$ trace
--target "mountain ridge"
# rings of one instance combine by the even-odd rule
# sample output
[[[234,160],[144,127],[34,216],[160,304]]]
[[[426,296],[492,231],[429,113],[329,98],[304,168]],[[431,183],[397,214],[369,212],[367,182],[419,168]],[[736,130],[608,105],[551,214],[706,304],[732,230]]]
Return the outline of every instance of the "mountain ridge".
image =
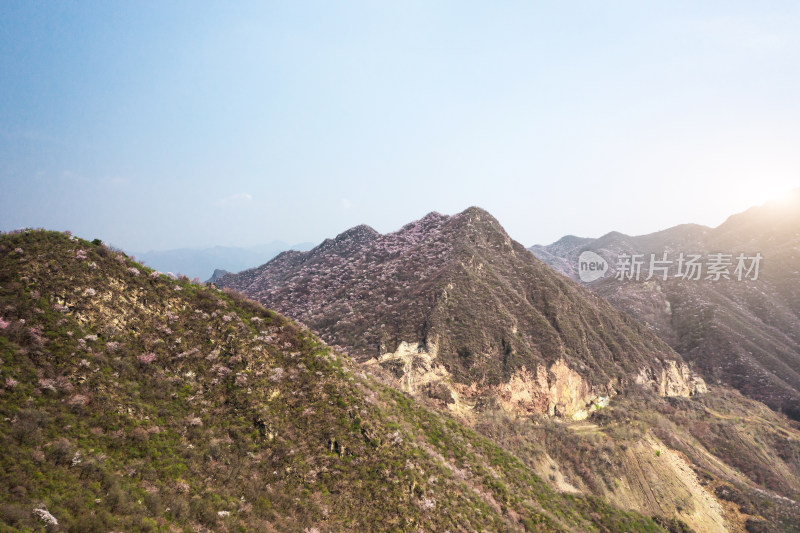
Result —
[[[473,386],[493,396],[497,387],[516,380],[534,396],[525,409],[583,417],[594,403],[617,393],[628,382],[650,383],[659,390],[689,394],[704,387],[675,352],[654,336],[583,289],[559,280],[507,235],[498,221],[480,207],[471,207],[456,215],[447,216],[434,212],[384,236],[365,226],[358,226],[303,253],[283,255],[262,266],[217,280],[218,285],[234,288],[309,325],[333,344],[344,346],[360,361],[375,360],[386,366],[408,366],[402,362],[414,353],[427,353],[439,379],[429,385],[437,390],[438,381],[445,381],[452,401],[472,395],[472,401],[482,401]],[[582,383],[576,389],[550,393],[549,388],[573,378]],[[605,328],[602,336],[588,325]],[[398,313],[407,319],[402,321],[393,319]]]
[[[619,281],[609,276],[590,284],[590,288],[619,308],[630,313],[646,323],[689,361],[694,361],[698,370],[711,382],[730,384],[748,395],[799,419],[800,411],[800,266],[800,188],[780,202],[773,201],[731,216],[720,226],[711,229],[696,225],[681,225],[645,236],[575,241],[576,245],[566,246],[560,240],[548,246],[533,246],[528,250],[556,270],[577,281],[577,257],[583,250],[593,250],[606,258],[613,272],[618,254],[670,254],[674,260],[678,253],[728,253],[733,258],[742,251],[749,256],[762,256],[757,280],[683,281],[674,278],[674,267],[668,280],[656,278],[646,283],[633,280]]]

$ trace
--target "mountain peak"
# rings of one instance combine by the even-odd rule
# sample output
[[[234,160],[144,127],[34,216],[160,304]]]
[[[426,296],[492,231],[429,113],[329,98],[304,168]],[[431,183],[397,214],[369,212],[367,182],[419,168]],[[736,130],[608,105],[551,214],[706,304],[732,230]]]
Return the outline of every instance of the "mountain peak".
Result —
[[[486,222],[499,224],[497,220],[486,210],[477,206],[471,206],[455,216],[461,218],[465,218],[472,222]]]
[[[344,346],[360,361],[396,362],[423,352],[436,360],[444,372],[440,377],[455,388],[471,386],[468,402],[480,402],[512,379],[528,380],[526,372],[555,372],[561,377],[583,383],[575,401],[548,400],[525,406],[526,412],[581,417],[594,397],[614,395],[618,386],[633,379],[648,382],[664,374],[668,359],[681,366],[680,357],[662,342],[580,288],[567,283],[511,239],[493,215],[475,206],[451,217],[433,212],[393,233],[379,235],[371,229],[356,228],[345,233],[364,242],[359,247],[348,246],[342,235],[317,247],[311,255],[290,264],[269,263],[252,275],[224,277],[223,285],[238,290],[318,330],[327,342]],[[593,329],[599,317],[603,317],[603,334]],[[535,396],[545,398],[550,392],[537,390]],[[681,390],[690,390],[690,385],[682,383]]]
[[[361,224],[345,231],[336,236],[334,242],[339,243],[345,241],[353,241],[361,243],[368,242],[376,238],[380,237],[380,233],[370,226],[365,224]]]

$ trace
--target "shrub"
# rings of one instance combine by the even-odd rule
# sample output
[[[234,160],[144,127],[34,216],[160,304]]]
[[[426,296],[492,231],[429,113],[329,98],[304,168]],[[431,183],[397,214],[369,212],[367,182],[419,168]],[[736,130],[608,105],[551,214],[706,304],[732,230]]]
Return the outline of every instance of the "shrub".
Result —
[[[142,354],[137,357],[138,361],[143,364],[148,365],[152,363],[156,360],[157,357],[155,353],[151,352],[150,353]]]

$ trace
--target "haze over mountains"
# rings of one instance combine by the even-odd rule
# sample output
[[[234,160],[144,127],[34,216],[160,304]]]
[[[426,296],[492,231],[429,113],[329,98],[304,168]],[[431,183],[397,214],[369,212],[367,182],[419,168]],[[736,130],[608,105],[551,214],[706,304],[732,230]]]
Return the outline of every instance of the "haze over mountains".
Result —
[[[236,272],[259,265],[285,250],[307,250],[313,247],[313,243],[301,243],[292,245],[282,241],[273,241],[267,244],[249,247],[236,247],[218,246],[201,249],[191,249],[187,248],[139,253],[133,253],[135,257],[149,266],[163,272],[170,272],[204,280],[211,278],[217,269],[229,272]]]
[[[597,239],[588,239],[568,236],[548,246],[534,246],[529,249],[539,258],[567,276],[578,279],[578,258],[584,250],[594,251],[607,260],[611,268],[606,277],[589,284],[590,288],[613,304],[649,326],[697,368],[711,382],[732,385],[744,393],[800,419],[800,190],[796,190],[786,197],[732,216],[716,229],[687,224],[649,235],[633,237],[614,232]],[[706,259],[711,254],[730,254],[729,279],[708,280],[705,270],[699,280],[676,278],[679,253],[701,255]],[[644,269],[640,280],[631,279],[619,280],[614,276],[620,254],[641,254],[647,264],[651,253],[661,260],[665,252],[675,261],[666,280],[660,274],[647,281]],[[758,279],[738,279],[734,272],[739,252],[751,257],[761,253]]]

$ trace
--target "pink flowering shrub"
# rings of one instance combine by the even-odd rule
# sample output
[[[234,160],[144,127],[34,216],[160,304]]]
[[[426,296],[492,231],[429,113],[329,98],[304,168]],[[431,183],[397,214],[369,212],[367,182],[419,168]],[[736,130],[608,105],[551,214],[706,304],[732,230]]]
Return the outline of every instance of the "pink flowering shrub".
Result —
[[[67,403],[73,407],[82,407],[88,404],[89,400],[88,396],[81,394],[76,394],[69,399]]]
[[[1,318],[0,319],[0,329],[6,329],[10,324],[10,322]]]
[[[137,268],[133,267],[128,267],[127,270],[130,273],[135,276],[137,276],[141,273],[140,272]]]
[[[53,392],[56,392],[56,384],[55,380],[51,379],[45,379],[43,378],[38,381],[39,388]]]
[[[33,510],[33,514],[39,518],[46,526],[51,526],[55,527],[58,526],[58,520],[47,510],[43,508],[37,508]]]
[[[150,353],[142,354],[137,357],[138,361],[143,364],[150,364],[155,361],[157,357],[155,353],[151,352]]]
[[[81,249],[76,252],[76,259],[80,260],[87,259],[87,253],[86,251]]]
[[[38,324],[37,326],[31,327],[28,331],[28,336],[34,345],[43,346],[45,343],[45,339],[43,335],[43,326]]]
[[[225,377],[231,373],[231,369],[225,366],[220,365],[215,368],[211,370],[215,370],[217,374],[221,377]]]

